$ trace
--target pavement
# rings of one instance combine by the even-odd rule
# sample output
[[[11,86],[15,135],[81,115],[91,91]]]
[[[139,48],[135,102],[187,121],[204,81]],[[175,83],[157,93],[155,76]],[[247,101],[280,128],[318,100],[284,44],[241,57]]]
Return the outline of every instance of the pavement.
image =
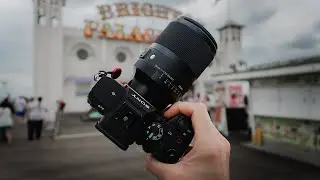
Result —
[[[62,124],[61,130],[62,134],[57,140],[53,141],[48,137],[48,133],[44,133],[44,137],[39,141],[27,142],[25,135],[25,125],[19,124],[15,127],[14,132],[15,137],[14,142],[10,147],[3,144],[0,145],[0,180],[60,180],[64,179],[69,180],[147,180],[157,179],[145,170],[144,155],[140,147],[133,145],[125,152],[118,148],[106,138],[98,133],[93,126],[94,122],[81,122],[76,116],[67,118]],[[320,167],[318,167],[270,154],[242,146],[237,140],[230,138],[232,146],[230,164],[230,174],[231,180],[320,180]]]

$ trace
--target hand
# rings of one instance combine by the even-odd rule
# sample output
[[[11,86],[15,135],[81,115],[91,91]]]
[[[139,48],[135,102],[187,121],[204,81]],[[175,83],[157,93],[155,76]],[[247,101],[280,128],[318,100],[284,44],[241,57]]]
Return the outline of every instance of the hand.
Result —
[[[193,148],[176,164],[166,164],[158,161],[149,155],[146,158],[146,169],[149,171],[161,180],[179,180],[177,179],[186,180],[229,180],[229,166],[230,146],[229,142],[225,139],[215,127],[211,121],[205,105],[201,103],[187,103],[183,102],[175,104],[165,112],[165,116],[169,118],[180,113],[185,115],[191,117],[193,128],[195,132]]]

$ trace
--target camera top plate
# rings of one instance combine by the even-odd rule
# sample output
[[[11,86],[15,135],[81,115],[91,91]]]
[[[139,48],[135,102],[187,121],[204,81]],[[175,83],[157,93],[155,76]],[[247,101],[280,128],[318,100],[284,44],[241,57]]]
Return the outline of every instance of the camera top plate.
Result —
[[[88,98],[91,102],[89,102],[90,105],[94,105],[95,107],[94,108],[98,110],[101,114],[104,114],[104,112],[108,112],[112,111],[115,107],[115,105],[121,104],[121,102],[125,101],[127,94],[126,90],[123,86],[113,79],[112,79],[108,77],[102,77],[96,84],[89,93]]]

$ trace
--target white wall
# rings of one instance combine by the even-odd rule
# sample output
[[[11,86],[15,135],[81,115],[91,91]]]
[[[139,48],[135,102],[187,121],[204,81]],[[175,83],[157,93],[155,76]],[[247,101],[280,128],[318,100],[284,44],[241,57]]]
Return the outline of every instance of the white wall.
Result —
[[[87,111],[90,107],[87,103],[87,96],[75,96],[76,84],[73,79],[80,78],[91,79],[100,70],[110,71],[117,67],[122,68],[122,74],[119,79],[121,81],[128,81],[133,78],[134,69],[133,64],[137,61],[140,54],[143,50],[149,46],[148,44],[142,44],[134,42],[100,39],[95,38],[89,39],[83,37],[82,31],[75,29],[66,28],[64,32],[64,76],[64,80],[69,79],[64,82],[64,99],[67,103],[66,110],[68,112],[80,112]],[[77,56],[76,51],[82,48],[85,49],[89,52],[89,58],[85,60],[80,60]],[[116,58],[116,54],[120,51],[126,53],[126,60],[123,62],[119,62]]]
[[[253,108],[254,115],[260,115],[281,117],[301,119],[314,120],[320,121],[320,84],[318,85],[302,84],[296,83],[294,84],[275,84],[271,86],[271,84],[262,86],[255,86],[251,88]]]

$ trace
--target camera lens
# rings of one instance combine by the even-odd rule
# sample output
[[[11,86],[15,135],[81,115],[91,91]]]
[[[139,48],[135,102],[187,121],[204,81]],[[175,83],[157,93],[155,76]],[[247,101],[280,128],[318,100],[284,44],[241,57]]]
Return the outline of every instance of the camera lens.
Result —
[[[151,46],[142,53],[135,65],[136,71],[134,77],[129,85],[160,111],[164,110],[169,104],[172,104],[181,98],[186,93],[193,83],[213,60],[217,49],[217,44],[212,36],[202,25],[190,18],[182,16],[169,23],[167,27],[162,32]]]

